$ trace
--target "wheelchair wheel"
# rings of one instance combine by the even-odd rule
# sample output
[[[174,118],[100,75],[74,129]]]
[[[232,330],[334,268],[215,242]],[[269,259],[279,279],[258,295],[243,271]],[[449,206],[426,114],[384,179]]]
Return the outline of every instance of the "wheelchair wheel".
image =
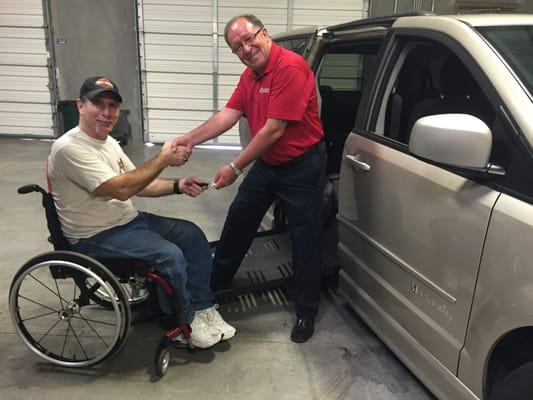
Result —
[[[120,284],[108,269],[93,259],[82,254],[65,251],[54,251],[37,256],[25,263],[15,276],[10,288],[9,299],[10,312],[13,323],[18,333],[31,350],[48,361],[64,367],[84,367],[96,364],[117,354],[125,344],[131,321],[131,313],[127,299]],[[112,307],[108,309],[100,306],[91,297],[98,290],[107,296]],[[94,283],[89,287],[85,284],[88,280]]]

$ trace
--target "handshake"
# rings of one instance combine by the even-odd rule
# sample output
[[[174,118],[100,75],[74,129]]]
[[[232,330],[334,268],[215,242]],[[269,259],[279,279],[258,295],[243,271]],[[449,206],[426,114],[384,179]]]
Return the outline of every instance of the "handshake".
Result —
[[[172,140],[166,142],[163,146],[161,153],[162,156],[166,162],[167,166],[182,166],[188,161],[192,153],[192,149],[194,144],[190,142],[186,135],[179,136]],[[220,189],[234,183],[240,173],[233,163],[221,166],[216,173],[211,185],[203,182],[201,186],[203,190],[207,189],[209,187],[213,187],[216,189]]]
[[[191,155],[192,149],[190,145],[173,145],[174,140],[166,141],[161,150],[161,155],[166,162],[167,166],[171,166],[178,167],[183,165],[187,162]]]

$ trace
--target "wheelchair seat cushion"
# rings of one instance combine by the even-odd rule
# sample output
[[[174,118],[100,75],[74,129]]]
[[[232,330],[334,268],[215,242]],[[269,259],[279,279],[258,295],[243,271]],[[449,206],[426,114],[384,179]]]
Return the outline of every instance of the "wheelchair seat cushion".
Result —
[[[104,265],[114,274],[120,278],[127,278],[136,274],[141,275],[146,275],[147,272],[151,270],[151,266],[141,259],[129,258],[99,258],[98,261]]]

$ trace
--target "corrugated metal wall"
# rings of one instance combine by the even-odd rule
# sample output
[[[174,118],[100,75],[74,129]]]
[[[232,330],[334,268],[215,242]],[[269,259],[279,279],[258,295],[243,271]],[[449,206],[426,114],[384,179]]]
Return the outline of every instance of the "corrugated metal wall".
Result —
[[[196,0],[193,4],[189,1],[169,0],[144,0],[138,2],[142,90],[145,139],[155,142],[161,142],[177,134],[187,132],[209,117],[213,109],[213,41],[212,37],[213,25],[213,9],[212,0]]]
[[[53,137],[53,110],[51,94],[49,87],[49,70],[48,61],[50,57],[46,47],[46,35],[42,0],[0,0],[0,135],[18,135],[42,137]]]
[[[213,112],[223,107],[231,94],[244,67],[226,46],[223,36],[224,26],[232,16],[248,13],[257,15],[272,34],[310,25],[328,25],[366,17],[365,0],[334,0],[327,2],[316,0],[249,0],[244,3],[240,0],[197,0],[192,6],[190,2],[175,0],[138,0],[140,53],[141,61],[145,139],[155,142],[161,142],[188,131],[207,119]],[[213,143],[226,144],[239,144],[239,135],[237,127],[214,140]]]

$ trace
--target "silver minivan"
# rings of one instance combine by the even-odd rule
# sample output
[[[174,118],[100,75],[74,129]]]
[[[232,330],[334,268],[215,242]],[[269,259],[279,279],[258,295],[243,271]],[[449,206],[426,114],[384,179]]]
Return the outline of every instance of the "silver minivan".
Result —
[[[341,265],[339,290],[351,306],[439,399],[533,399],[533,15],[487,15],[411,16],[358,21],[321,29],[312,28],[274,36],[278,43],[301,53],[313,67],[321,99],[322,118],[329,150],[328,172],[330,180],[329,202],[339,228],[338,253]]]

